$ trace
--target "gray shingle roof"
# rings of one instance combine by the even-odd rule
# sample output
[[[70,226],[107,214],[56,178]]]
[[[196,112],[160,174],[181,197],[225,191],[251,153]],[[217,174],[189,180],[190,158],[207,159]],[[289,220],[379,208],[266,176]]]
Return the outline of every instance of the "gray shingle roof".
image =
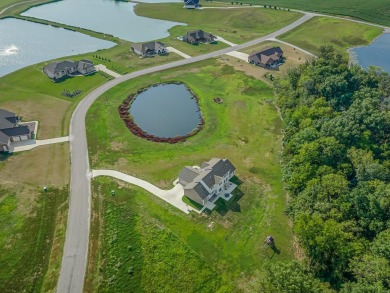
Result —
[[[14,126],[18,119],[15,113],[2,109],[0,109],[0,129],[9,128]]]
[[[0,131],[0,144],[8,144],[9,138],[9,136],[5,134]]]
[[[150,50],[156,51],[162,48],[165,48],[165,44],[161,43],[163,42],[159,42],[151,41],[153,42],[141,43],[135,43],[131,45],[132,48],[143,53],[148,52],[146,51]]]
[[[200,183],[203,182],[208,188],[212,189],[214,185],[219,183],[222,179],[228,172],[232,173],[236,169],[232,163],[227,159],[214,158],[209,161],[202,164],[202,168],[199,170],[187,166],[182,169],[179,175],[179,182],[183,185],[184,189],[192,189],[203,199],[209,195],[209,194],[205,187]]]
[[[14,127],[10,128],[2,129],[0,131],[6,135],[10,137],[15,136],[23,135],[27,135],[30,134],[30,130],[29,130],[28,126],[17,126],[19,127]]]
[[[248,57],[251,58],[257,58],[260,62],[264,64],[268,64],[271,61],[275,61],[280,59],[280,58],[283,54],[283,50],[279,47],[273,47],[260,52],[257,52],[253,53]]]
[[[181,184],[186,185],[194,180],[200,173],[199,171],[191,167],[187,166],[183,168],[179,174],[179,180]]]

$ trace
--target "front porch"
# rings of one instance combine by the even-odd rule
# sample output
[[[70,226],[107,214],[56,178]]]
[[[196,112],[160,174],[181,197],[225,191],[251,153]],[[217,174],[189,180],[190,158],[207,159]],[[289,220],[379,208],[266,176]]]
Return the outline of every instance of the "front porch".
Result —
[[[201,211],[202,211],[206,208],[210,210],[210,211],[214,209],[216,206],[214,203],[220,198],[224,199],[225,201],[229,201],[233,196],[232,192],[237,186],[237,185],[229,181],[223,185],[221,192],[212,196],[209,200],[205,202],[204,207]]]

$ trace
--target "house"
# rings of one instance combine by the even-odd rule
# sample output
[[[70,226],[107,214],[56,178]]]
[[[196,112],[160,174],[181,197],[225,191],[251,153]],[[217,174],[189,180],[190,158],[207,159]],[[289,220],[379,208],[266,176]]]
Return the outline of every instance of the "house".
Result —
[[[231,162],[227,159],[214,158],[209,161],[202,164],[200,168],[187,166],[183,168],[179,174],[179,183],[184,187],[184,195],[195,202],[196,202],[203,206],[207,206],[208,202],[214,202],[221,197],[226,199],[231,197],[231,192],[235,189],[236,185],[229,181],[235,174],[236,169]]]
[[[8,152],[12,143],[12,142],[23,141],[31,139],[31,138],[34,133],[34,129],[29,125],[20,125],[20,118],[16,114],[0,108],[0,152]]]
[[[260,52],[254,53],[248,56],[248,62],[265,68],[274,67],[278,66],[283,60],[283,52],[281,48],[279,47],[273,47]]]
[[[190,9],[194,9],[199,8],[200,5],[199,4],[200,1],[198,0],[184,0],[184,8]]]
[[[213,35],[202,30],[193,30],[195,31],[190,31],[184,36],[183,37],[183,41],[187,42],[191,44],[202,43],[209,43],[215,41],[216,37]]]
[[[68,60],[59,62],[54,62],[47,65],[43,68],[43,72],[50,78],[54,80],[58,80],[64,77],[79,74],[87,75],[96,71],[95,67],[91,61],[84,59],[83,60],[77,61]]]
[[[152,56],[158,54],[163,54],[167,52],[165,44],[164,44],[160,42],[156,42],[152,41],[154,42],[140,43],[135,43],[131,45],[131,50],[137,54],[143,56],[141,57]]]

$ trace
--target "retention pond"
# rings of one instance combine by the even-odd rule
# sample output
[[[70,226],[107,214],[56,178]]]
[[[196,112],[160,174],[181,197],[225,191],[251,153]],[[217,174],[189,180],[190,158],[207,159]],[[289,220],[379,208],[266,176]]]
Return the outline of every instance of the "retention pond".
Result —
[[[385,71],[390,74],[390,60],[389,56],[390,48],[390,33],[383,34],[368,46],[358,47],[350,49],[353,61],[356,62],[366,69],[370,66],[377,66],[381,67]]]
[[[165,83],[152,86],[141,90],[127,98],[119,108],[120,115],[132,133],[139,136],[153,141],[166,142],[175,142],[182,141],[186,138],[198,132],[202,127],[204,123],[198,104],[198,99],[188,87],[182,83]]]

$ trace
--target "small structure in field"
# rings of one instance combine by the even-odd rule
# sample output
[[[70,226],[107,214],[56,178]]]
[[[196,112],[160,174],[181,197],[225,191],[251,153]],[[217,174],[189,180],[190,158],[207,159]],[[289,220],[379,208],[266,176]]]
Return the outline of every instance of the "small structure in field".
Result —
[[[265,240],[264,241],[264,245],[272,247],[274,247],[275,243],[274,245],[274,238],[271,236],[267,236]]]
[[[191,44],[208,43],[214,42],[216,38],[216,36],[215,36],[210,33],[205,32],[202,30],[193,30],[195,31],[190,31],[184,36],[183,37],[183,41],[187,42]]]
[[[252,53],[252,54],[248,56],[248,62],[262,67],[265,68],[276,67],[280,65],[283,61],[284,60],[283,55],[283,50],[279,47],[272,47],[274,48],[270,48],[263,51]]]
[[[59,62],[55,62],[48,64],[44,66],[43,71],[47,76],[55,81],[57,81],[65,77],[79,74],[86,75],[96,72],[96,69],[91,61],[86,59],[78,61],[68,60]]]
[[[223,103],[223,99],[219,97],[215,97],[214,99],[213,97],[213,101],[218,104],[222,104]]]
[[[135,53],[143,57],[152,56],[156,55],[157,54],[163,54],[167,52],[166,46],[162,42],[158,42],[152,41],[154,42],[140,43],[135,43],[131,45],[131,50]]]

